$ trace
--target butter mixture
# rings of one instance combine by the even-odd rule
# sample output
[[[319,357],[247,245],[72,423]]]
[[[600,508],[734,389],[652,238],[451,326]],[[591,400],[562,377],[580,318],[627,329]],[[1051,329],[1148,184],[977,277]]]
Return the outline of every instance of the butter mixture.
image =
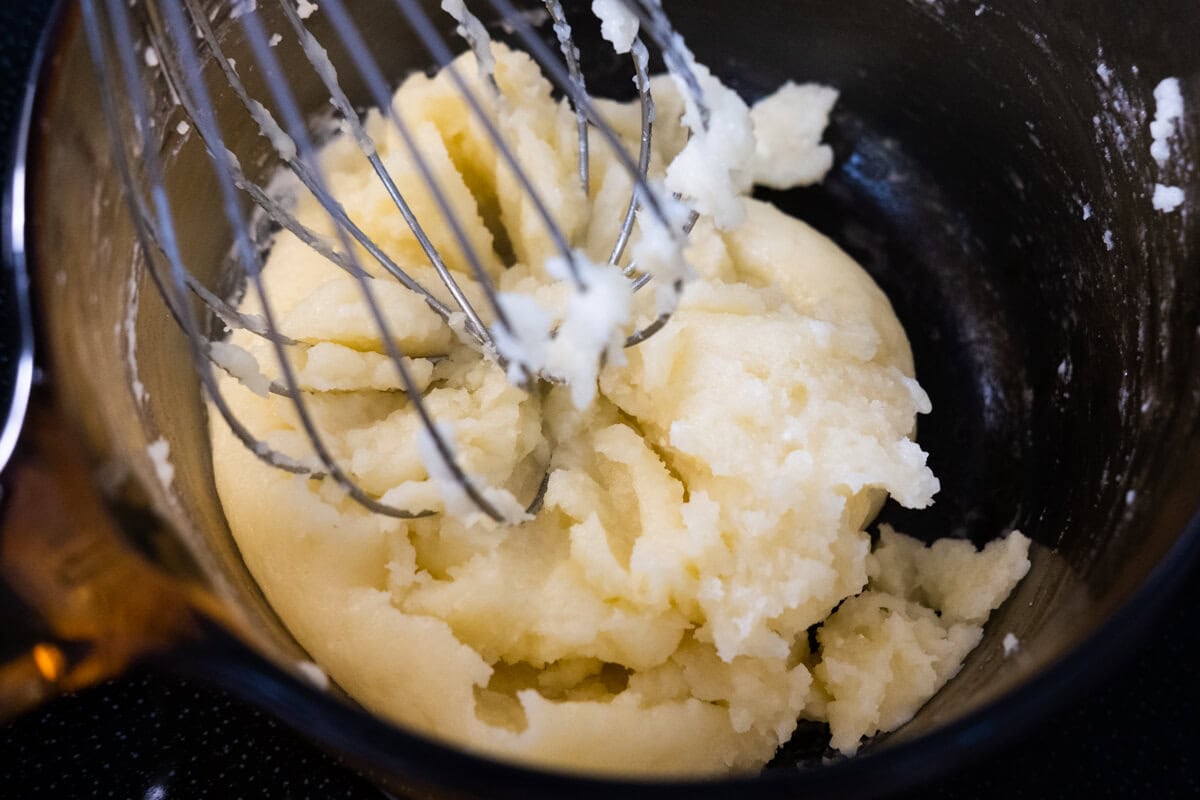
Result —
[[[495,46],[496,120],[577,254],[588,288],[574,289],[545,226],[447,75],[411,75],[394,97],[514,321],[504,354],[565,379],[524,388],[465,336],[381,270],[371,284],[427,404],[467,473],[513,524],[494,524],[467,501],[430,447],[353,279],[285,232],[275,242],[263,276],[284,334],[305,344],[289,351],[328,448],[359,486],[395,507],[445,512],[412,521],[368,513],[330,482],[271,469],[241,445],[215,413],[211,431],[217,484],[230,525],[250,569],[286,625],[330,678],[369,709],[410,728],[472,750],[543,766],[622,774],[699,775],[758,769],[789,738],[800,718],[829,722],[834,748],[852,754],[865,737],[900,726],[953,675],[981,637],[983,623],[1028,569],[1028,541],[1017,532],[979,552],[964,541],[941,541],[930,548],[885,528],[875,549],[865,529],[888,494],[911,509],[929,505],[939,485],[912,433],[930,401],[914,379],[909,343],[885,296],[853,259],[807,225],[747,196],[753,181],[784,187],[819,180],[833,160],[820,138],[835,92],[791,85],[747,112],[752,127],[698,136],[691,104],[669,76],[652,81],[657,108],[651,176],[675,227],[680,214],[670,192],[701,213],[682,253],[688,280],[678,297],[662,289],[662,275],[637,295],[607,259],[633,188],[629,174],[593,135],[589,194],[578,181],[575,117],[526,55]],[[369,236],[426,287],[441,287],[417,242],[349,135],[329,142],[322,155],[332,192]],[[267,394],[265,379],[280,375],[268,342],[238,331],[219,354],[232,367],[221,385],[239,417],[270,445],[301,460],[313,452],[289,399]],[[464,254],[398,134],[374,111],[365,121],[378,153],[477,308],[486,310]],[[649,271],[664,239],[642,208],[630,252]],[[636,153],[638,105],[599,101],[600,108]],[[670,306],[676,311],[666,328],[637,347],[622,349],[623,336]],[[296,214],[326,236],[334,231],[314,200],[300,196]],[[716,178],[701,161],[726,144],[740,152]],[[459,60],[459,73],[485,93],[470,53]],[[548,472],[544,501],[535,515],[524,511]],[[736,114],[740,100],[724,87],[723,105]],[[242,310],[260,310],[252,293]]]

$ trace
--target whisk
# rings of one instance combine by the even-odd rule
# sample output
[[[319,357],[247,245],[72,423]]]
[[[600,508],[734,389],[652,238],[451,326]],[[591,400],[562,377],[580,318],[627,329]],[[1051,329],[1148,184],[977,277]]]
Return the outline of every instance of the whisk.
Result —
[[[287,352],[307,345],[283,334],[261,277],[264,254],[244,205],[247,200],[276,227],[284,229],[356,280],[386,353],[427,437],[450,475],[477,509],[499,523],[505,516],[459,464],[452,445],[432,415],[393,335],[372,285],[377,280],[394,280],[418,296],[448,324],[459,317],[464,333],[503,368],[508,365],[484,319],[450,269],[376,151],[326,52],[304,21],[316,7],[304,0],[257,0],[278,3],[288,34],[294,37],[347,129],[452,300],[446,304],[396,263],[347,213],[322,173],[316,139],[304,120],[291,75],[286,77],[273,50],[281,34],[268,34],[255,0],[207,9],[195,0],[81,0],[85,32],[101,89],[103,106],[147,271],[172,316],[186,335],[199,379],[212,405],[246,447],[272,467],[317,479],[329,478],[369,511],[400,518],[424,517],[434,512],[394,507],[362,488],[332,455]],[[578,132],[578,178],[586,196],[589,183],[589,151],[593,131],[631,176],[633,189],[609,256],[609,265],[619,266],[637,220],[645,215],[670,232],[679,250],[696,217],[673,225],[663,197],[647,183],[655,112],[648,71],[649,53],[642,34],[657,48],[665,65],[683,85],[706,128],[710,117],[688,53],[657,0],[617,0],[639,29],[628,48],[642,114],[639,153],[628,152],[589,94],[568,15],[559,0],[543,0],[544,16],[552,25],[558,51],[540,37],[527,10],[520,11],[507,0],[485,0],[490,9],[516,36],[573,108]],[[159,75],[201,139],[213,168],[231,238],[231,263],[261,300],[261,314],[245,314],[200,282],[183,258],[176,223],[185,210],[173,205],[165,186],[162,131],[155,131],[147,88]],[[299,460],[261,441],[233,412],[218,383],[214,366],[232,373],[199,317],[203,306],[227,328],[245,330],[271,343],[281,371],[268,390],[290,401],[316,460]],[[511,333],[512,325],[477,252],[405,118],[391,103],[391,85],[369,53],[353,14],[344,0],[321,0],[321,9],[375,105],[398,134],[466,260],[497,330]],[[451,45],[435,23],[435,13],[416,0],[392,0],[437,67],[444,69],[510,170],[567,267],[567,279],[579,293],[588,290],[576,254],[515,152],[489,114],[486,101],[456,68]],[[247,173],[227,145],[213,103],[213,91],[232,92],[284,166],[316,200],[334,225],[333,243],[308,227]],[[460,0],[442,0],[442,10],[454,17],[459,35],[475,53],[486,91],[501,91],[488,71],[490,40],[482,21]],[[231,35],[242,36],[265,80],[273,112],[250,92],[225,50]],[[624,345],[634,347],[663,328],[671,313],[662,309],[651,323],[629,334]],[[631,263],[622,269],[636,292],[654,277]],[[375,278],[364,267],[355,245],[377,262],[386,275]],[[547,472],[526,512],[536,512],[548,483]],[[211,86],[203,69],[206,58],[215,64],[218,80]],[[526,385],[555,377],[524,370]],[[215,25],[223,13],[229,17],[219,36]]]

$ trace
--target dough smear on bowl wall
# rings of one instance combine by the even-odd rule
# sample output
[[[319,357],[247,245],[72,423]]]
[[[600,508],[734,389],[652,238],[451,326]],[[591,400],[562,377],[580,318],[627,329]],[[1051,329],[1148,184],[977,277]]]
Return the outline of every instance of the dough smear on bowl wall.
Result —
[[[587,274],[587,290],[572,288],[555,259],[556,248],[448,74],[410,76],[395,97],[515,324],[511,340],[498,342],[508,370],[400,285],[381,285],[382,304],[424,399],[464,471],[508,517],[498,524],[471,507],[432,449],[353,279],[285,231],[276,237],[263,275],[282,334],[301,343],[292,361],[332,453],[367,491],[398,507],[443,512],[408,521],[371,513],[328,481],[293,475],[261,462],[214,413],[211,433],[217,485],[233,533],[251,571],[291,632],[338,684],[373,712],[460,746],[533,764],[605,773],[697,775],[757,769],[788,739],[800,718],[830,723],[833,748],[852,755],[865,737],[903,725],[953,674],[982,636],[982,624],[1028,569],[1028,540],[1016,532],[980,552],[963,540],[927,547],[886,528],[873,552],[867,528],[887,494],[911,509],[930,505],[939,486],[912,434],[930,402],[914,377],[910,347],[886,297],[852,258],[804,223],[747,196],[753,182],[782,186],[820,180],[833,158],[819,138],[837,93],[823,87],[789,85],[751,110],[697,64],[714,119],[741,121],[741,127],[701,136],[685,91],[668,75],[652,80],[657,112],[650,180],[680,222],[697,209],[687,240],[682,292],[632,290],[618,268],[604,264],[634,184],[608,148],[593,143],[587,190],[576,175],[575,116],[526,54],[495,44],[496,123],[519,144]],[[237,417],[274,448],[300,461],[314,457],[289,397],[253,391],[281,377],[270,342],[242,330],[228,340],[244,364],[221,379]],[[366,233],[418,276],[429,269],[350,136],[337,136],[320,154],[332,192]],[[434,207],[407,150],[385,118],[371,111],[365,124],[384,163],[417,206]],[[642,209],[629,248],[641,268],[651,271],[663,237]],[[427,231],[469,291],[478,293],[450,230],[426,212]],[[639,106],[596,101],[631,150],[638,146]],[[619,347],[629,328],[665,309],[673,313],[666,327],[634,348]],[[311,197],[295,191],[298,218],[326,236],[331,226]],[[454,66],[476,89],[484,90],[475,57],[466,53]],[[514,364],[561,377],[529,387]],[[522,507],[548,474],[536,514]],[[240,310],[262,310],[250,292]]]

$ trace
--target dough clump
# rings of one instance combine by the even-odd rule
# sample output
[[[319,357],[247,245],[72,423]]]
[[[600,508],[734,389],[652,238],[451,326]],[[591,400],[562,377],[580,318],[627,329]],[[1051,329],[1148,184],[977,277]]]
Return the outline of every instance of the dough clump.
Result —
[[[519,516],[548,470],[544,501],[538,513],[513,526],[455,510],[421,445],[422,430],[354,280],[285,232],[275,242],[263,277],[283,333],[302,343],[289,353],[326,447],[361,488],[397,507],[455,512],[409,521],[368,513],[329,480],[313,480],[266,466],[214,414],[211,433],[217,487],[246,563],[283,621],[329,677],[369,709],[408,727],[472,750],[539,765],[602,773],[696,775],[758,769],[805,717],[830,723],[835,747],[850,754],[869,735],[901,725],[958,670],[986,620],[1028,568],[1028,540],[1017,533],[979,553],[963,541],[921,545],[886,529],[874,554],[865,529],[888,494],[913,509],[929,505],[939,486],[912,434],[930,401],[914,379],[909,345],[885,295],[859,266],[827,238],[769,205],[739,196],[745,222],[723,230],[701,215],[684,252],[693,275],[668,326],[636,348],[609,348],[581,403],[576,384],[522,388],[360,252],[394,339],[466,472]],[[394,97],[473,247],[500,291],[562,316],[572,301],[570,286],[552,275],[558,253],[526,196],[447,76],[412,75]],[[573,247],[592,265],[604,265],[633,187],[629,176],[597,136],[592,142],[590,194],[578,181],[575,118],[526,55],[495,46],[496,119]],[[322,156],[331,190],[366,233],[426,287],[441,287],[419,245],[349,137],[329,141]],[[365,124],[385,165],[477,308],[486,309],[464,253],[397,132],[371,111]],[[271,446],[301,461],[315,456],[289,399],[256,393],[226,375],[221,387],[241,420]],[[658,112],[651,175],[659,181],[687,141],[684,103],[672,79],[653,80]],[[821,106],[800,111],[811,152],[795,153],[794,179],[810,180],[829,165],[818,134],[832,101],[829,91],[791,87],[787,93]],[[280,378],[270,343],[238,331],[226,351],[244,374]],[[600,101],[600,108],[635,151],[640,122],[637,105]],[[311,197],[299,196],[296,214],[333,242],[331,226]],[[629,299],[630,325],[653,318],[658,299],[651,289]],[[787,126],[787,109],[773,101],[755,124]],[[759,132],[767,157],[787,148],[775,129]],[[483,94],[469,53],[457,69]],[[247,296],[242,311],[259,313],[257,298]]]

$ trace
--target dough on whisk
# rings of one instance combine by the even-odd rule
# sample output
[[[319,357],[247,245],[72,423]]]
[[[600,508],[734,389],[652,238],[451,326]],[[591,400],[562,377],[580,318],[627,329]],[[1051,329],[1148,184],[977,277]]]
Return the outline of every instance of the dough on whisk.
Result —
[[[928,506],[939,486],[911,434],[930,401],[914,379],[909,345],[886,297],[861,268],[826,237],[768,205],[746,198],[744,224],[724,231],[702,216],[690,236],[686,257],[696,273],[667,328],[602,369],[596,400],[579,409],[565,386],[516,389],[499,368],[459,341],[424,304],[390,288],[381,294],[395,336],[415,360],[433,417],[450,430],[461,465],[480,482],[529,499],[550,464],[543,509],[525,524],[499,528],[446,515],[405,521],[366,512],[329,481],[310,480],[265,466],[212,414],[213,462],[221,500],[245,561],[285,624],[333,680],[370,710],[429,735],[472,750],[544,766],[605,773],[699,775],[759,768],[805,717],[831,722],[835,746],[852,753],[862,737],[901,724],[953,674],[980,637],[983,619],[1028,569],[1027,540],[1015,533],[999,551],[923,555],[919,545],[889,533],[875,557],[865,529],[887,494],[910,508]],[[407,399],[377,369],[382,343],[350,278],[286,234],[280,235],[263,276],[289,336],[315,347],[300,362],[310,407],[330,452],[362,488],[406,509],[442,508],[442,495],[415,446],[420,426]],[[568,297],[543,269],[555,246],[448,78],[413,75],[395,96],[487,269],[502,290],[528,294],[549,308],[564,308]],[[497,46],[496,79],[507,97],[497,123],[513,140],[572,243],[603,264],[630,194],[630,179],[602,145],[592,146],[592,193],[585,197],[576,177],[575,119],[527,57]],[[348,136],[325,148],[330,183],[352,217],[428,287],[440,285]],[[303,460],[314,455],[289,399],[260,397],[227,377],[221,384],[241,420],[272,446]],[[659,176],[687,138],[678,121],[683,105],[670,81],[655,80],[659,117],[652,173]],[[465,275],[463,251],[420,188],[412,201],[451,268]],[[393,174],[411,180],[413,161],[394,133],[374,114],[367,121],[381,157]],[[985,604],[972,606],[943,570],[978,566],[995,579]],[[231,340],[254,355],[267,377],[279,377],[268,344],[240,331]],[[638,135],[637,108],[600,103],[627,140]],[[313,228],[328,230],[312,200],[299,199],[298,212]],[[821,624],[815,652],[809,649],[809,629]],[[787,119],[777,104],[763,120]]]

